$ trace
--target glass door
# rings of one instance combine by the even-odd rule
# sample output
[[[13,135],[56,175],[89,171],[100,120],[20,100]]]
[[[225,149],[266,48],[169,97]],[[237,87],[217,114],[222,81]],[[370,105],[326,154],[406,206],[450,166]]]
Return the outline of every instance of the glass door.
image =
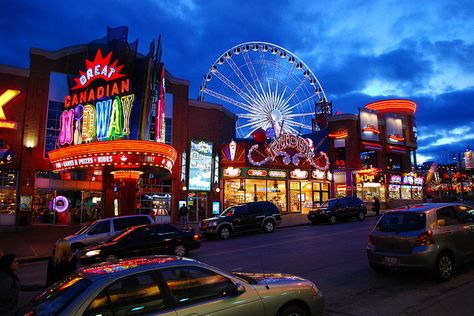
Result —
[[[191,223],[199,223],[202,219],[206,218],[211,217],[207,212],[208,212],[207,207],[207,197],[192,196],[188,196],[188,206],[189,210],[188,215],[188,222]]]

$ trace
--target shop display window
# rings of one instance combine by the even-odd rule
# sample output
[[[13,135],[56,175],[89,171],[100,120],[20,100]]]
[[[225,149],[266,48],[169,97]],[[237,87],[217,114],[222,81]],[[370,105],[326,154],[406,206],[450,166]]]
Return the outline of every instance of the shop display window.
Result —
[[[400,185],[393,184],[389,184],[389,198],[392,199],[400,199]]]
[[[16,207],[17,209],[16,200],[17,196],[16,191],[17,178],[15,170],[0,170],[0,225],[14,225],[16,221]]]
[[[313,204],[313,200],[312,183],[307,181],[302,181],[301,184],[301,195],[300,199],[302,204],[302,213],[304,214],[308,214],[310,210],[314,208]]]
[[[268,180],[267,183],[267,201],[269,201],[276,205],[280,211],[281,212],[287,212],[286,193],[286,181]]]
[[[37,224],[78,224],[90,222],[103,218],[102,192],[86,191],[59,190],[43,189],[37,189],[34,194],[32,212],[32,223]],[[67,208],[59,212],[55,210],[54,204],[55,198],[67,201]]]
[[[245,179],[233,179],[229,180],[224,180],[224,209],[234,205],[237,205],[245,203]]]
[[[423,198],[423,187],[421,186],[413,186],[412,189],[412,199],[417,200],[422,200]]]
[[[290,212],[301,212],[301,202],[300,185],[300,181],[290,181]]]
[[[366,151],[360,153],[360,157],[362,169],[367,169],[378,166],[377,165],[377,155],[375,151]]]
[[[373,202],[373,198],[376,197],[382,202],[386,202],[385,191],[385,186],[379,183],[365,183],[361,184],[357,184],[357,197],[361,198],[363,201],[368,202]]]
[[[403,199],[410,200],[411,198],[411,186],[407,185],[402,185],[401,188],[401,198]]]
[[[266,180],[249,179],[245,179],[245,198],[246,202],[266,201],[266,193],[267,191]]]

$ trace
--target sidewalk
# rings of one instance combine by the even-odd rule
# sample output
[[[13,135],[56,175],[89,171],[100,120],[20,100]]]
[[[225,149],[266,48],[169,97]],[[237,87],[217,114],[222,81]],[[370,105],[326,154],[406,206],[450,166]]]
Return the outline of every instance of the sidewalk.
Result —
[[[79,230],[82,226],[74,225],[34,225],[30,226],[6,227],[7,226],[0,227],[0,248],[6,253],[15,253],[21,262],[29,262],[45,260],[51,256],[56,240],[74,233]],[[277,229],[288,227],[292,227],[311,224],[308,220],[305,214],[282,214],[282,223]],[[196,233],[199,233],[199,228],[197,222],[189,225],[195,229]],[[376,214],[368,210],[367,217],[372,217]],[[384,210],[380,210],[382,215]]]

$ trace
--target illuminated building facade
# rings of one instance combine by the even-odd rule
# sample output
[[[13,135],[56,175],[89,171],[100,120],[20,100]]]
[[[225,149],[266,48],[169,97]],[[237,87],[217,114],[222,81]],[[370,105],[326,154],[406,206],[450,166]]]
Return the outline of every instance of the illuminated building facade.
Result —
[[[423,192],[424,178],[417,175],[415,170],[416,160],[417,137],[415,120],[416,104],[409,100],[396,99],[394,100],[383,100],[367,104],[364,108],[360,109],[358,115],[350,114],[335,115],[329,118],[329,141],[331,167],[334,173],[334,182],[335,196],[357,195],[366,202],[372,202],[374,197],[378,197],[381,202],[385,202],[391,207],[408,200],[423,200]]]
[[[48,223],[79,224],[103,217],[140,213],[153,214],[163,221],[175,221],[180,200],[205,216],[211,213],[212,201],[219,201],[219,193],[214,191],[211,185],[214,175],[211,168],[208,187],[185,187],[195,182],[190,169],[192,146],[196,140],[213,145],[210,149],[213,162],[218,154],[218,145],[234,136],[236,118],[221,106],[188,99],[189,82],[174,77],[166,71],[160,59],[161,53],[160,40],[151,42],[149,53],[141,54],[137,51],[137,41],[129,43],[127,38],[128,28],[109,28],[106,37],[86,44],[68,47],[55,51],[30,49],[30,68],[26,70],[10,67],[0,68],[0,180],[0,225]]]
[[[221,171],[222,203],[224,208],[248,202],[261,201],[269,201],[275,204],[282,213],[299,213],[306,214],[311,210],[330,198],[332,174],[329,170],[329,159],[324,148],[327,143],[325,135],[326,131],[317,132],[307,135],[282,134],[278,137],[268,138],[257,130],[252,139],[238,140],[233,140],[223,145],[221,149]]]

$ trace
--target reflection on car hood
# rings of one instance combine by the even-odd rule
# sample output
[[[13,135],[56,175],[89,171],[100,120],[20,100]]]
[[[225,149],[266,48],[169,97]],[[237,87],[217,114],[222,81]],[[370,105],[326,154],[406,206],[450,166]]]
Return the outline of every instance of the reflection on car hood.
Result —
[[[221,220],[223,217],[222,217],[214,216],[216,217],[207,218],[202,221],[204,222],[209,222]]]
[[[84,251],[85,252],[92,250],[95,250],[107,247],[112,246],[118,243],[119,242],[113,241],[109,241],[105,242],[101,242],[97,244],[94,244],[85,248]]]
[[[329,209],[325,207],[320,207],[322,208],[317,208],[311,211],[318,212],[326,211]]]
[[[261,284],[278,284],[291,283],[296,282],[305,281],[305,279],[293,275],[280,273],[257,273],[237,272],[231,273],[246,280],[254,281],[250,283]]]

